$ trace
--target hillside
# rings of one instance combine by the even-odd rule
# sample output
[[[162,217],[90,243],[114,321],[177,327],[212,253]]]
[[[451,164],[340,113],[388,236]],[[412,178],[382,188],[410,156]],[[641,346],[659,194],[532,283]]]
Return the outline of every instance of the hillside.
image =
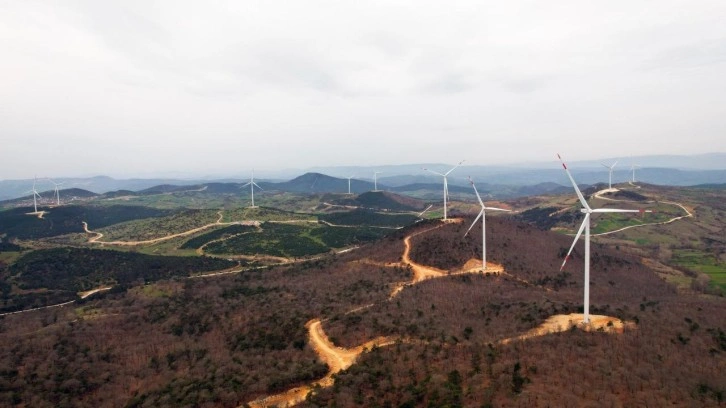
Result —
[[[286,182],[274,183],[265,182],[260,184],[264,189],[274,189],[287,192],[310,193],[348,193],[348,180],[346,179],[333,177],[319,173],[306,173]],[[352,193],[359,193],[373,189],[373,183],[352,178],[350,182],[350,189]]]
[[[376,192],[370,191],[361,194],[351,200],[347,201],[353,204],[372,209],[399,211],[421,211],[426,208],[426,203],[421,200],[385,191]]]

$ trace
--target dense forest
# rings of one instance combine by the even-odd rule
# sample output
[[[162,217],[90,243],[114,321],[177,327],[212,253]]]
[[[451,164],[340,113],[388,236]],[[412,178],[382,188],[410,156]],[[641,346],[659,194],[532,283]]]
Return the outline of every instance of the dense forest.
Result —
[[[402,227],[412,224],[418,220],[417,216],[410,214],[386,214],[364,209],[356,209],[351,211],[338,212],[321,215],[320,219],[332,224],[354,226],[364,226],[395,227]]]
[[[2,303],[0,311],[5,312],[50,305],[76,299],[78,292],[88,290],[107,285],[117,285],[125,287],[194,274],[220,270],[237,265],[237,263],[221,259],[205,257],[177,257],[148,255],[130,252],[81,248],[57,248],[29,252],[9,267],[0,268],[0,277],[3,284]],[[17,287],[17,291],[10,291],[13,286]]]

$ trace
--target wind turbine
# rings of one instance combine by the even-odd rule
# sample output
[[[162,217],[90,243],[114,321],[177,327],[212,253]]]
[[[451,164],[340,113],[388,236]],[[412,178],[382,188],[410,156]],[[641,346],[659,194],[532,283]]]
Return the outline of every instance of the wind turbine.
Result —
[[[378,192],[379,190],[377,188],[377,175],[384,172],[380,171],[377,171],[375,172],[374,173],[374,192]]]
[[[54,195],[56,197],[56,201],[57,201],[56,205],[60,206],[59,197],[59,191],[58,187],[63,184],[65,184],[63,182],[59,183],[55,183],[52,179],[48,178],[47,179],[55,186]]]
[[[632,176],[631,183],[635,183],[635,169],[641,166],[634,164],[631,165]]]
[[[348,193],[346,194],[350,195],[352,194],[351,191],[351,179],[356,176],[349,176],[348,178],[347,176],[348,182]]]
[[[37,206],[37,198],[42,198],[39,194],[36,189],[36,187],[37,175],[34,179],[32,190],[28,191],[33,193],[34,209],[34,213],[38,213]]]
[[[451,172],[462,164],[466,160],[462,160],[462,161],[445,173],[441,173],[425,168],[421,168],[424,170],[443,177],[444,183],[444,220],[447,220],[447,208],[448,190],[448,186],[447,177]]]
[[[505,211],[509,212],[510,210],[493,207],[487,207],[482,200],[478,192],[472,179],[470,177],[469,180],[475,192],[479,202],[481,206],[481,210],[470,227],[465,234],[465,238],[468,233],[469,233],[476,223],[481,216],[482,220],[482,253],[483,261],[482,265],[483,267],[482,271],[486,271],[486,236],[485,219],[486,217],[485,210]]]
[[[610,166],[603,164],[601,165],[609,169],[609,189],[612,189],[612,178],[613,170],[618,161],[616,161]]]
[[[580,211],[586,215],[574,239],[573,243],[566,256],[560,269],[562,271],[584,229],[585,232],[585,251],[584,260],[585,264],[584,275],[584,318],[583,323],[590,324],[589,311],[589,296],[590,274],[590,218],[593,213],[635,213],[652,212],[649,210],[638,210],[616,209],[607,208],[591,209],[573,178],[569,170],[558,153],[561,163],[571,181],[579,200],[583,207]]]
[[[261,189],[259,190],[263,190],[258,184],[254,182],[254,168],[252,171],[252,175],[250,181],[239,188],[243,188],[249,185],[250,186],[251,194],[251,206],[248,208],[256,208],[256,207],[254,203],[254,187]]]

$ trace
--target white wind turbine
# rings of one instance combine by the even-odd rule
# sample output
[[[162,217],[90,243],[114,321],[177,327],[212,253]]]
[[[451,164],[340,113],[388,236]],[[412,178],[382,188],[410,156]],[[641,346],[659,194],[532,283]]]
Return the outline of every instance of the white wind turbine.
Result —
[[[37,198],[42,198],[39,194],[36,189],[37,176],[34,178],[32,190],[31,190],[27,192],[32,192],[33,196],[34,208],[34,213],[38,213],[37,206]]]
[[[603,164],[601,165],[603,166],[609,170],[609,189],[612,189],[612,180],[613,170],[616,165],[619,162],[617,161],[610,165],[610,166]]]
[[[478,200],[481,206],[481,210],[470,227],[465,234],[465,236],[469,233],[476,223],[481,216],[482,220],[482,253],[483,261],[482,265],[483,267],[482,271],[486,271],[486,220],[485,222],[486,216],[485,210],[505,211],[510,212],[511,210],[504,209],[493,207],[487,207],[482,200],[476,188],[474,183],[470,177],[469,180],[476,194]]]
[[[351,179],[356,176],[349,176],[348,178],[347,176],[348,182],[348,193],[346,194],[350,195],[352,194],[351,191]]]
[[[631,166],[632,176],[631,183],[635,183],[635,172],[636,168],[640,167],[640,166],[636,164],[632,164]]]
[[[377,171],[375,172],[374,173],[374,192],[378,192],[379,190],[377,188],[377,175],[383,173],[382,171]]]
[[[447,210],[448,190],[448,186],[447,177],[451,172],[462,164],[466,160],[462,160],[462,161],[445,173],[441,173],[425,168],[421,168],[424,170],[443,177],[444,183],[444,220],[447,220]]]
[[[256,208],[255,204],[254,203],[254,187],[261,189],[259,190],[263,190],[258,184],[254,182],[254,170],[252,170],[252,175],[250,181],[239,188],[243,188],[249,185],[250,186],[251,194],[251,206],[248,208]]]
[[[584,229],[585,232],[585,251],[584,260],[585,264],[584,271],[584,316],[583,323],[590,324],[589,311],[589,296],[590,274],[590,218],[593,213],[635,213],[652,212],[649,210],[638,210],[616,209],[607,208],[591,209],[569,171],[559,154],[558,155],[561,163],[571,181],[579,200],[583,207],[580,211],[586,215],[574,239],[573,243],[566,256],[560,269],[562,271]]]
[[[56,199],[56,205],[60,205],[59,196],[59,188],[57,188],[61,185],[65,183],[63,182],[59,183],[55,183],[52,179],[48,178],[47,178],[55,187],[54,191],[54,195]]]

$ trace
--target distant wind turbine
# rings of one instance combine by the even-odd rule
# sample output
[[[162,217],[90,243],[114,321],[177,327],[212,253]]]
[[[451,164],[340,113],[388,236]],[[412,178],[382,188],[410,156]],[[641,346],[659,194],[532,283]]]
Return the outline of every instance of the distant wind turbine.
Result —
[[[27,192],[32,192],[33,196],[34,209],[34,213],[38,213],[37,206],[37,198],[42,198],[39,194],[36,189],[37,176],[34,177],[34,178],[32,190],[31,190]]]
[[[452,171],[460,166],[466,160],[462,160],[462,161],[445,173],[441,173],[425,168],[421,168],[424,170],[443,177],[444,183],[444,220],[447,220],[447,210],[448,190],[448,186],[447,177]]]
[[[563,167],[572,183],[579,200],[583,207],[580,211],[586,215],[574,239],[573,243],[566,256],[560,269],[562,271],[584,229],[585,232],[585,251],[584,260],[585,264],[584,275],[584,318],[583,323],[590,324],[589,311],[589,296],[590,274],[590,221],[592,213],[635,213],[652,212],[649,210],[638,210],[616,209],[606,208],[592,209],[588,204],[573,178],[569,170],[559,154],[557,155],[561,162]]]
[[[636,164],[632,164],[631,166],[632,176],[631,183],[635,183],[635,172],[636,168],[640,167],[640,166]]]
[[[346,194],[350,195],[352,194],[351,191],[351,179],[356,176],[352,176],[354,175],[347,177],[348,181],[348,193]]]
[[[243,188],[249,185],[250,186],[251,194],[251,206],[248,208],[256,208],[254,201],[254,187],[261,189],[259,190],[263,190],[258,184],[254,182],[254,168],[252,171],[252,175],[250,181],[239,188]]]
[[[609,170],[609,189],[612,189],[612,180],[613,170],[616,165],[619,162],[617,161],[610,165],[610,166],[603,164],[601,165],[603,166]]]
[[[482,222],[482,255],[483,259],[482,262],[483,271],[486,271],[486,226],[485,222],[486,216],[485,210],[505,211],[509,212],[510,210],[493,207],[487,207],[482,200],[478,192],[472,179],[470,177],[469,180],[476,194],[478,200],[481,206],[481,210],[470,227],[465,234],[465,236],[469,233],[476,223],[481,216]]]
[[[59,189],[58,187],[63,184],[65,183],[63,182],[59,183],[55,183],[52,179],[48,178],[47,178],[55,187],[54,191],[54,195],[56,199],[56,205],[60,206],[59,195]]]
[[[374,173],[374,192],[378,192],[379,190],[377,188],[377,175],[384,172],[380,171],[377,171],[375,172]]]

